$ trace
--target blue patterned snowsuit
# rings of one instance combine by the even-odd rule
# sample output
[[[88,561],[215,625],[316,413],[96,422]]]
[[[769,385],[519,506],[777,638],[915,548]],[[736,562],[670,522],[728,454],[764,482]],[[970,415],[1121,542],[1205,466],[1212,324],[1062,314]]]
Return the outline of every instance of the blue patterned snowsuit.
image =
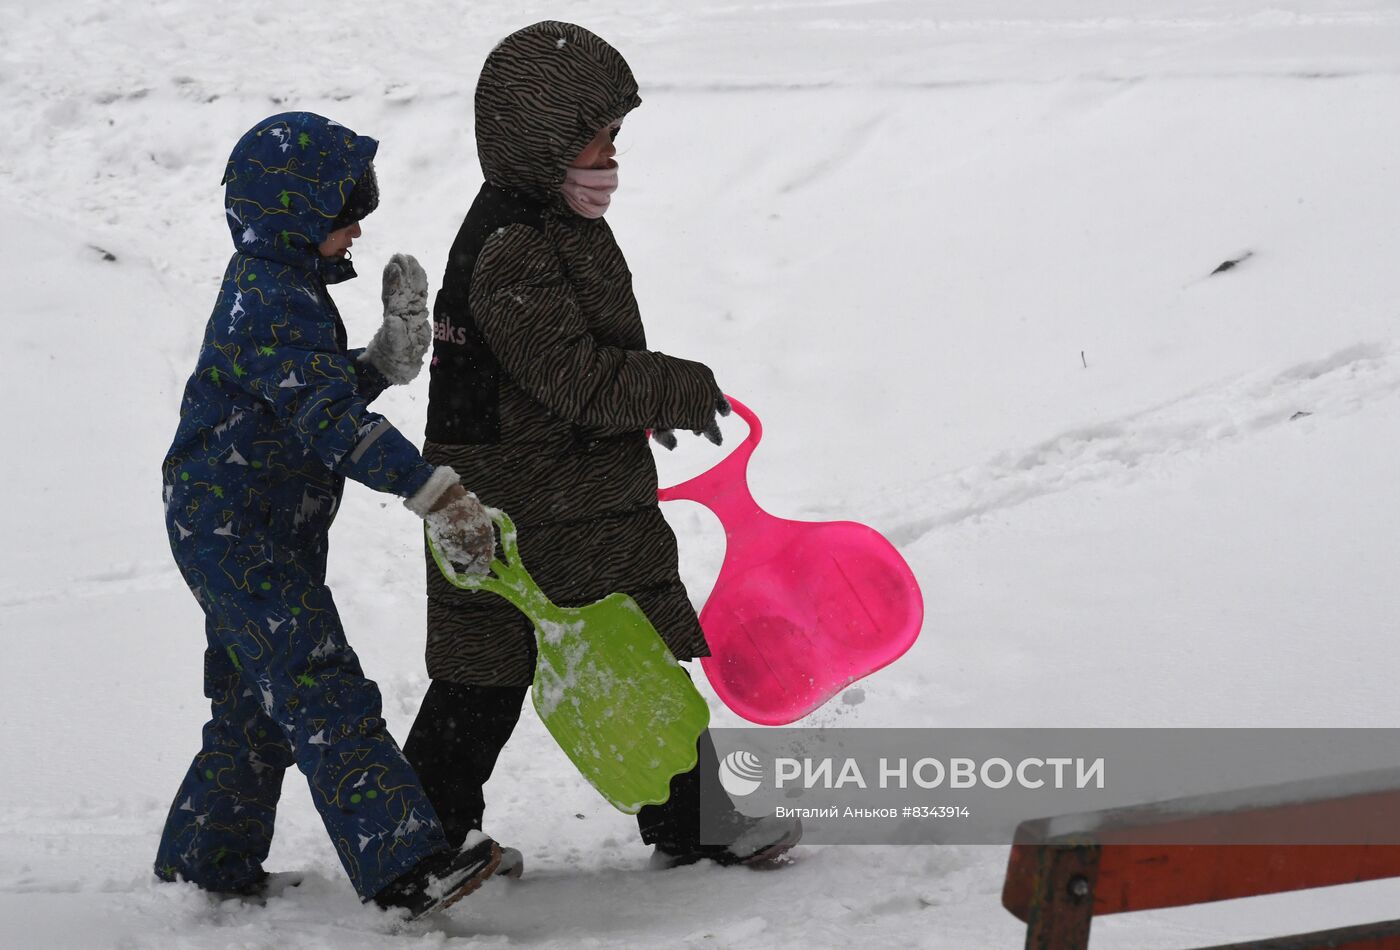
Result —
[[[320,816],[360,897],[365,900],[423,858],[446,847],[438,819],[381,718],[381,696],[348,646],[325,579],[327,537],[347,476],[379,490],[410,497],[434,470],[396,429],[366,406],[388,383],[370,366],[358,364],[326,285],[355,275],[348,261],[324,262],[315,251],[377,150],[377,142],[313,114],[290,113],[269,118],[245,135],[234,148],[225,173],[227,219],[236,245],[183,398],[180,425],[163,467],[167,531],[178,568],[206,615],[205,684],[213,709],[202,743],[169,813],[156,861],[157,874],[168,881],[178,875],[213,890],[237,890],[257,883],[270,843],[284,769],[295,764],[306,775]]]

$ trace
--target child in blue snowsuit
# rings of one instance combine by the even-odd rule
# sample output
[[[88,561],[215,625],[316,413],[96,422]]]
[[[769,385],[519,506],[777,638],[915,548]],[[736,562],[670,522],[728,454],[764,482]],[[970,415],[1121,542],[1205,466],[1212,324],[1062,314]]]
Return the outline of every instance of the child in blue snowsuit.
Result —
[[[489,520],[450,467],[429,465],[409,441],[367,405],[389,385],[416,377],[431,337],[423,272],[411,257],[396,254],[384,271],[385,322],[367,349],[351,350],[327,285],[356,276],[345,252],[379,198],[372,163],[378,143],[318,115],[288,112],[265,120],[242,137],[227,163],[225,212],[235,246],[184,398],[178,430],[163,467],[166,524],[175,561],[206,616],[205,688],[213,706],[202,743],[172,805],[158,852],[155,872],[164,881],[181,877],[213,892],[256,893],[262,886],[284,770],[295,764],[305,775],[321,817],[360,899],[418,915],[461,897],[493,871],[501,852],[483,835],[457,849],[448,845],[438,818],[381,717],[381,698],[347,642],[325,578],[328,535],[347,477],[402,498],[417,515],[431,517],[435,536],[481,570],[494,549]]]

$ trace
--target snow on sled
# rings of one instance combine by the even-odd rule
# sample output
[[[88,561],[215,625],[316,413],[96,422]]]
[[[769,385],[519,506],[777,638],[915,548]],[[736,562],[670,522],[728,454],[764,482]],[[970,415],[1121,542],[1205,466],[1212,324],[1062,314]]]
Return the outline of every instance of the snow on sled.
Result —
[[[552,604],[521,563],[515,524],[501,511],[488,509],[498,528],[504,560],[493,560],[490,575],[458,575],[429,536],[429,547],[442,575],[458,589],[494,592],[521,610],[534,624],[538,653],[532,692],[534,706],[552,736],[583,775],[616,809],[634,815],[643,805],[663,803],[669,797],[671,777],[695,767],[698,739],[709,723],[709,707],[633,598],[617,592],[595,603],[572,609]]]

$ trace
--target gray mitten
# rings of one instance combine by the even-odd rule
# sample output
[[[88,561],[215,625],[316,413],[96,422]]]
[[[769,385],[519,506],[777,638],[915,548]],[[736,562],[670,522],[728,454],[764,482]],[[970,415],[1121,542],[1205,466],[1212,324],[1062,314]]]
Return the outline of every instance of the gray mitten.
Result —
[[[382,297],[384,305],[383,323],[360,358],[375,367],[393,384],[403,384],[414,380],[421,370],[424,355],[432,343],[433,333],[427,306],[427,275],[412,255],[395,254],[385,266],[383,273]]]

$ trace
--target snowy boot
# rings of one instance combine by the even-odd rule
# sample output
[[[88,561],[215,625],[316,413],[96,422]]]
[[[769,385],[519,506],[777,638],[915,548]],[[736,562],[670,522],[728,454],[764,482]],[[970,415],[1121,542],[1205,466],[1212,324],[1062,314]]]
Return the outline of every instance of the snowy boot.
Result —
[[[653,869],[667,869],[707,860],[723,866],[744,865],[753,868],[770,868],[778,865],[782,856],[799,842],[803,833],[800,819],[782,819],[771,817],[756,819],[736,813],[726,824],[733,835],[727,843],[703,844],[692,842],[673,844],[658,843],[649,862]]]
[[[469,832],[460,850],[447,850],[430,856],[377,893],[372,901],[384,910],[406,909],[410,921],[449,906],[476,889],[495,872],[501,860],[501,850],[495,841],[478,831]]]
[[[502,847],[500,861],[494,876],[515,880],[522,877],[524,870],[523,854],[517,849],[510,847]]]
[[[211,895],[220,900],[237,900],[257,906],[264,906],[267,900],[283,896],[286,892],[301,885],[304,879],[304,874],[298,871],[282,872],[270,872],[262,871],[258,877],[244,886],[230,889],[210,892]]]

